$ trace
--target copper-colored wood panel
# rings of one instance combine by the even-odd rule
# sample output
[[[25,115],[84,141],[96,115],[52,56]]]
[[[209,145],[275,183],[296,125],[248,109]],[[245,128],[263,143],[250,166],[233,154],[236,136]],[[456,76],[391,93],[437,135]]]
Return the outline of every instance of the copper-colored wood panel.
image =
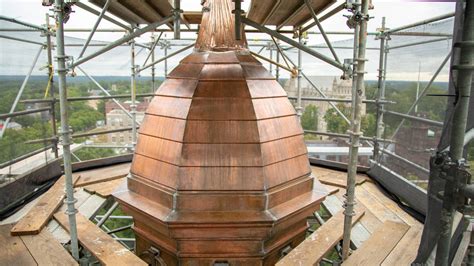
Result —
[[[240,254],[244,253],[250,255],[261,255],[261,243],[256,240],[219,240],[215,241],[211,240],[188,240],[186,241],[180,241],[180,245],[181,253],[183,253],[183,256],[187,256],[187,254],[220,254]]]
[[[150,136],[146,135],[140,135],[136,148],[136,153],[161,161],[167,162],[167,163],[175,165],[179,165],[181,160],[181,155],[182,143],[180,142],[172,141]],[[136,162],[133,163],[136,164]]]
[[[311,174],[311,170],[309,165],[308,158],[306,154],[300,156],[277,163],[269,165],[264,167],[265,183],[267,188],[269,189],[279,185],[290,181],[299,177]]]
[[[304,193],[311,192],[313,185],[313,178],[309,176],[306,178],[301,180],[295,184],[289,184],[285,187],[272,192],[268,194],[268,208],[272,208],[280,204],[288,201]]]
[[[173,118],[151,115],[146,115],[144,120],[139,129],[139,133],[160,138],[182,142],[184,136],[186,121],[181,119]]]
[[[262,157],[259,144],[184,144],[182,151],[182,159],[181,166],[239,166],[262,166]]]
[[[212,255],[207,257],[201,257],[197,258],[193,257],[184,257],[180,262],[182,266],[200,266],[219,265],[216,263],[228,263],[228,265],[237,266],[262,266],[261,260],[257,258],[253,258],[231,257],[226,257],[225,259],[217,257],[213,259]]]
[[[253,99],[259,98],[280,97],[287,97],[287,94],[280,84],[275,80],[246,80],[249,91],[250,94]]]
[[[179,62],[183,64],[190,63],[197,63],[201,64],[206,62],[209,55],[209,53],[201,52],[194,52],[184,58]]]
[[[166,79],[158,89],[155,94],[160,96],[183,97],[192,98],[198,83],[198,81],[194,79]]]
[[[200,75],[204,65],[202,64],[180,64],[175,68],[168,74],[168,78],[183,78],[198,79]]]
[[[275,118],[271,119],[259,120],[257,121],[259,137],[261,142],[266,142],[282,138],[303,134],[302,128],[296,116],[292,115],[293,116],[288,116]]]
[[[198,121],[192,120],[187,122],[186,129],[184,136],[184,142],[189,143],[260,143],[259,132],[256,121]]]
[[[147,198],[154,202],[156,202],[170,209],[174,208],[173,207],[173,194],[165,189],[161,189],[161,188],[146,181],[145,178],[133,175],[133,176],[127,179],[127,185],[130,190]]]
[[[128,190],[114,193],[114,198],[118,200],[124,208],[125,212],[130,213],[135,215],[136,211],[145,214],[149,217],[153,217],[155,223],[160,224],[165,222],[167,217],[170,215],[171,209],[168,208],[158,203],[151,201],[144,197],[134,192]]]
[[[249,90],[245,81],[200,81],[198,85],[194,94],[194,97],[202,97],[217,98],[221,97],[238,98],[250,98]]]
[[[262,167],[180,167],[179,172],[179,177],[178,190],[201,190],[203,191],[214,190],[230,191],[233,190],[246,190],[255,191],[264,189],[264,175]]]
[[[152,236],[157,239],[153,239],[154,241],[158,240],[160,244],[168,250],[173,252],[177,252],[178,248],[178,242],[170,237],[168,228],[155,228],[153,220],[145,217],[139,217],[143,219],[135,220],[133,226],[134,230],[139,229],[138,231],[142,234],[148,237]]]
[[[170,235],[177,239],[195,239],[199,238],[206,239],[236,238],[265,238],[270,236],[271,232],[271,226],[254,226],[250,225],[248,226],[244,226],[234,227],[230,226],[226,227],[213,227],[211,231],[209,227],[195,227],[191,228],[183,226],[170,226]]]
[[[235,98],[195,98],[192,102],[189,112],[188,119],[193,120],[255,120],[255,114],[253,108],[251,99]]]
[[[247,64],[243,64],[242,67],[245,79],[276,79],[265,69],[266,68],[261,65]]]
[[[173,188],[177,188],[178,172],[178,166],[155,160],[151,158],[143,156],[139,154],[135,154],[134,163],[132,164],[131,173],[147,179],[154,182]]]
[[[307,149],[302,135],[286,138],[264,143],[261,146],[263,165],[267,165],[285,160],[299,156],[307,153]]]
[[[279,117],[284,116],[295,115],[296,113],[294,108],[286,97],[281,97],[277,98],[272,98],[252,99],[253,105],[257,119],[265,119]]]
[[[237,53],[237,57],[240,63],[243,64],[252,64],[261,65],[261,62],[259,61],[253,56],[249,53],[248,52],[246,53],[242,52],[238,54]]]
[[[183,98],[167,97],[159,96],[155,96],[151,102],[149,106],[146,111],[147,114],[169,117],[184,119],[187,117],[189,109],[191,105],[191,99]]]
[[[265,197],[263,193],[259,194],[253,194],[234,192],[236,193],[229,193],[201,192],[202,193],[192,192],[187,193],[183,192],[179,192],[177,198],[176,211],[226,211],[230,209],[237,211],[263,211],[265,208]]]
[[[239,63],[239,61],[234,51],[229,51],[227,52],[213,53],[209,54],[209,55],[206,62],[208,64],[218,64],[222,63],[229,64],[234,64]]]
[[[244,80],[243,71],[241,65],[237,64],[206,64],[203,68],[200,76],[200,80]]]
[[[201,226],[213,227],[220,226],[228,226],[232,225],[236,226],[236,224],[243,225],[247,225],[251,226],[253,222],[257,226],[267,226],[272,224],[274,220],[270,215],[265,212],[257,211],[243,211],[239,212],[235,211],[219,212],[198,212],[191,211],[187,212],[174,212],[170,214],[167,220],[170,222],[170,226],[177,225],[181,225],[198,224]]]

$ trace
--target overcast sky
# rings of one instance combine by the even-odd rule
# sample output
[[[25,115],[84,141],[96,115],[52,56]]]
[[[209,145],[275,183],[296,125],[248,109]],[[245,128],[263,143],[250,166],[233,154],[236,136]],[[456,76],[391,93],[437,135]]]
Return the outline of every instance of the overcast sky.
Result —
[[[368,31],[375,31],[380,27],[382,17],[386,16],[387,27],[393,28],[454,11],[455,3],[449,2],[411,2],[403,1],[373,0],[374,10],[370,10],[370,15],[374,17],[369,21]],[[0,0],[0,15],[11,17],[21,20],[40,25],[45,23],[45,14],[51,8],[41,6],[41,0]],[[96,21],[96,17],[88,12],[78,8],[74,8],[75,13],[71,14],[70,20],[66,23],[66,28],[91,28]],[[346,25],[346,18],[342,16],[349,12],[343,11],[323,22],[323,26],[326,31],[350,31]],[[181,6],[187,11],[196,11],[201,9],[200,4],[201,0],[182,0]],[[124,35],[120,33],[97,33],[93,36],[95,40],[110,41]],[[314,44],[319,44],[324,42],[320,36],[310,35],[309,43]],[[98,28],[118,28],[113,23],[103,20]],[[87,37],[89,33],[76,33],[66,32],[67,36],[83,38]],[[351,37],[346,35],[330,35],[331,41],[343,40]],[[261,39],[268,38],[263,34],[249,34],[247,38],[257,38]],[[142,42],[149,42],[151,35],[145,34],[137,41]],[[5,53],[10,53],[4,44],[0,52],[3,53],[3,60],[6,60]],[[195,33],[183,33],[181,37],[194,37]],[[429,79],[429,74],[435,71],[430,69],[426,75],[422,75],[422,79]],[[251,0],[244,0],[243,4],[244,8],[248,8]],[[305,57],[308,62],[313,63],[313,59]],[[167,37],[172,38],[172,34],[168,32]],[[369,70],[369,72],[375,73],[377,69]],[[86,0],[82,2],[90,5]],[[334,6],[343,1],[339,1]],[[174,63],[170,63],[171,68]],[[124,66],[128,65],[125,61]],[[176,63],[177,59],[172,61]],[[0,47],[2,44],[0,40]]]

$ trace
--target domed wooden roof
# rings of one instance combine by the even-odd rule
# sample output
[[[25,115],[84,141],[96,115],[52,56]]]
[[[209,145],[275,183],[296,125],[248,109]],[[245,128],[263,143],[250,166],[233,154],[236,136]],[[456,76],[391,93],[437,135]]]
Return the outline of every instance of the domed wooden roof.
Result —
[[[183,59],[178,67],[171,72],[168,78],[158,90],[146,113],[145,119],[140,128],[138,142],[131,172],[137,177],[177,190],[266,190],[297,178],[310,174],[307,152],[303,139],[303,132],[293,107],[287,98],[285,91],[257,60],[244,52],[232,51],[228,52],[216,52],[194,53]]]

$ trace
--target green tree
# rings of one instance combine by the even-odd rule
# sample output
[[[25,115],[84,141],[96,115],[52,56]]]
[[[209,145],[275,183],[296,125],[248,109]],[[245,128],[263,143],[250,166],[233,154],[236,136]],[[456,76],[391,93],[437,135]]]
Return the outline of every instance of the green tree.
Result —
[[[317,106],[311,104],[307,106],[306,107],[301,117],[301,122],[303,129],[308,130],[314,130],[314,131],[318,130],[319,115],[319,111]]]
[[[346,133],[350,126],[344,119],[336,110],[335,108],[331,108],[327,110],[325,116],[324,114],[324,119],[327,125],[327,130],[328,132],[339,133]],[[337,106],[340,111],[347,117],[350,118],[351,116],[351,112],[350,107],[349,107],[344,104],[338,104]]]

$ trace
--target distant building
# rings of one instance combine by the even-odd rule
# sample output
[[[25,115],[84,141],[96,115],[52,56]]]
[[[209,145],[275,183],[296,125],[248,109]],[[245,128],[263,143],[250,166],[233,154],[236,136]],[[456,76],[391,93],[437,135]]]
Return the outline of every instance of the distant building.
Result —
[[[314,84],[329,98],[352,99],[352,80],[342,80],[335,77],[327,76],[312,76],[308,77],[313,84]],[[317,106],[319,115],[318,126],[318,131],[327,132],[327,127],[325,119],[324,121],[324,116],[328,110],[333,107],[326,101],[312,101],[302,100],[302,107],[304,108],[311,104]],[[321,95],[306,79],[302,78],[301,91],[302,97],[322,97]],[[292,78],[287,81],[284,87],[285,90],[290,97],[297,97],[297,78]],[[362,115],[365,115],[366,111],[365,106],[362,110]],[[350,102],[345,105],[350,106]]]
[[[11,129],[16,130],[22,129],[22,125],[16,122],[12,121],[8,123],[7,128],[7,129]],[[3,130],[4,126],[4,121],[2,120],[0,120],[0,130]]]
[[[48,111],[42,111],[44,112],[39,112],[28,114],[26,115],[37,119],[41,119],[41,121],[50,121],[51,119],[51,113]],[[26,110],[37,109],[48,107],[50,107],[50,104],[48,103],[25,103],[25,108]]]
[[[115,102],[111,101],[106,101],[105,107],[106,125],[107,129],[117,129],[121,128],[132,127],[132,120]],[[131,143],[132,139],[132,131],[124,131],[122,132],[112,133],[108,134],[108,143],[115,144],[124,144]],[[137,102],[136,114],[136,118],[139,123],[144,119],[145,112],[149,104],[149,100],[144,97],[143,102]],[[130,107],[131,103],[130,101],[120,103],[127,111],[131,111]]]

